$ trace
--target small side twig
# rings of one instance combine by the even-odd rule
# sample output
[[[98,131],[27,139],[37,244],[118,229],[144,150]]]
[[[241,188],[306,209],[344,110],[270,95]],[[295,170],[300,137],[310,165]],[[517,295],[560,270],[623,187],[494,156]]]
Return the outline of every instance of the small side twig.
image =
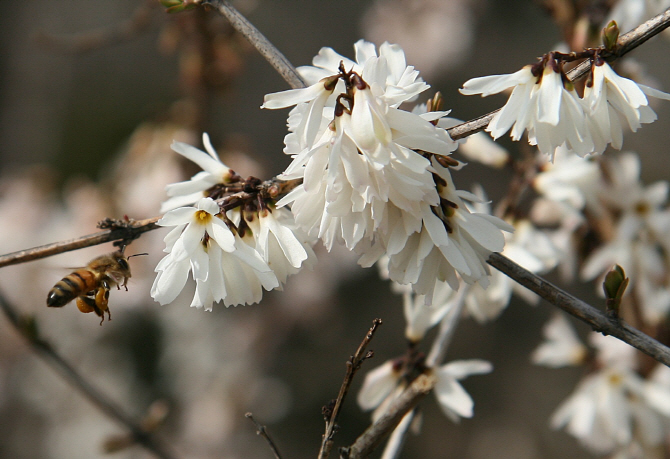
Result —
[[[603,312],[560,289],[549,282],[525,269],[499,253],[492,253],[488,259],[488,263],[521,285],[534,292],[549,302],[591,326],[594,331],[613,336],[629,344],[663,364],[670,367],[670,349],[653,338],[619,320],[612,320]]]
[[[295,68],[281,52],[252,24],[226,0],[202,0],[200,4],[209,5],[229,20],[233,28],[243,35],[274,68],[285,81],[293,88],[302,88],[306,86],[305,82]]]
[[[366,347],[369,345],[377,328],[382,324],[382,320],[378,318],[373,320],[373,324],[358,348],[356,352],[347,362],[347,370],[337,398],[332,405],[324,408],[324,415],[326,422],[325,432],[322,437],[321,445],[318,457],[320,459],[324,459],[328,457],[333,445],[333,438],[337,430],[337,420],[339,412],[352,381],[355,374],[360,367],[363,361],[373,356],[373,351],[365,352]]]
[[[255,424],[256,428],[256,434],[262,436],[266,440],[276,459],[282,459],[278,449],[271,438],[267,432],[266,427],[257,422],[254,418],[252,412],[248,412],[244,415],[249,419]]]
[[[67,381],[90,401],[102,412],[128,430],[135,441],[157,457],[164,459],[172,459],[176,457],[163,442],[148,433],[140,424],[135,421],[113,402],[94,387],[47,342],[39,337],[34,321],[19,314],[0,291],[0,307],[11,324],[28,342],[37,355],[53,368]]]
[[[428,394],[433,390],[437,380],[436,376],[431,373],[419,375],[387,409],[386,413],[370,426],[356,440],[352,445],[346,448],[341,448],[340,453],[340,459],[361,459],[370,455],[374,450],[398,425],[406,414],[411,410]]]

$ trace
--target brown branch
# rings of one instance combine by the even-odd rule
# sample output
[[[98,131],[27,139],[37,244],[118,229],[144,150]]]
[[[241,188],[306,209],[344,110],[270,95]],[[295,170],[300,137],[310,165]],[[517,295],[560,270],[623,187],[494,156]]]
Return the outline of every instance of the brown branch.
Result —
[[[249,412],[244,415],[253,422],[256,427],[256,434],[262,436],[266,440],[274,455],[276,459],[282,459],[280,454],[276,446],[271,438],[267,432],[266,427],[257,422],[254,418],[252,413]]]
[[[199,3],[215,8],[218,12],[229,20],[234,29],[241,33],[275,69],[284,80],[293,88],[302,88],[306,86],[305,82],[295,68],[281,52],[254,26],[226,0],[203,0]]]
[[[364,458],[370,455],[375,448],[395,429],[405,415],[411,410],[428,394],[432,391],[436,383],[436,378],[434,374],[422,374],[415,379],[392,403],[384,414],[361,434],[351,446],[340,449],[340,455],[341,459],[357,459]]]
[[[322,437],[322,441],[318,457],[320,459],[326,459],[329,455],[333,445],[333,438],[337,430],[337,420],[341,406],[348,391],[354,376],[364,360],[373,357],[372,351],[365,353],[366,348],[370,342],[376,330],[382,323],[382,319],[374,319],[372,326],[359,346],[356,352],[347,362],[347,370],[337,398],[332,406],[324,407],[324,415],[326,422],[326,430]]]
[[[35,321],[31,318],[20,315],[0,291],[0,307],[11,324],[27,341],[36,354],[41,358],[103,413],[129,431],[135,441],[157,457],[164,459],[172,459],[176,457],[167,445],[150,434],[139,423],[135,421],[113,402],[81,376],[73,366],[57,353],[50,343],[40,338]]]
[[[139,221],[120,227],[105,230],[70,240],[52,243],[37,247],[19,251],[0,256],[0,268],[6,266],[35,260],[70,251],[118,240],[131,240],[136,238],[143,233],[160,227],[156,224],[160,217],[153,218]]]
[[[663,364],[670,367],[670,349],[656,340],[636,329],[619,320],[610,318],[603,312],[564,291],[538,276],[530,272],[499,253],[492,253],[488,259],[488,263],[511,278],[516,282],[534,292],[552,304],[591,326],[594,331],[613,336],[629,344]]]

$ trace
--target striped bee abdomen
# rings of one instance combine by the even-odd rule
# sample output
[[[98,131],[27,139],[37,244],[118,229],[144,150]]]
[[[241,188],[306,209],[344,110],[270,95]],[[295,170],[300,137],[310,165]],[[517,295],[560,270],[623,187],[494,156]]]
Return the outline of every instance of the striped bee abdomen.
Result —
[[[85,294],[96,287],[96,277],[91,271],[84,269],[80,269],[73,272],[56,283],[54,287],[49,291],[47,299],[47,305],[51,307],[61,307],[77,297]]]

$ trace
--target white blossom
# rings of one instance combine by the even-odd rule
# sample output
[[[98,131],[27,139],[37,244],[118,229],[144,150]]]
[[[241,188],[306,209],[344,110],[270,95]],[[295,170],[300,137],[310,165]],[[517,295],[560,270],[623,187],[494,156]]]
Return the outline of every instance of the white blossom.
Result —
[[[258,302],[262,295],[262,288],[270,290],[279,286],[277,278],[258,252],[249,243],[248,236],[246,240],[235,234],[219,216],[220,212],[218,204],[210,198],[201,198],[196,207],[182,207],[169,212],[157,223],[162,226],[175,226],[165,238],[167,254],[155,268],[158,273],[151,290],[152,297],[161,304],[171,303],[182,290],[191,271],[196,282],[196,290],[191,307],[204,307],[211,311],[213,302],[223,301],[225,305],[249,304]]]
[[[623,268],[630,280],[629,291],[635,292],[646,322],[657,323],[664,319],[670,309],[670,290],[667,286],[667,261],[665,249],[670,235],[670,212],[666,208],[669,187],[668,182],[662,181],[646,186],[641,183],[639,175],[640,170],[639,159],[634,153],[627,153],[608,161],[607,173],[608,179],[600,188],[598,197],[619,216],[612,233],[612,238],[593,251],[585,261],[581,271],[582,279],[592,279],[604,274],[617,263]]]
[[[459,382],[471,375],[490,373],[493,368],[490,363],[482,360],[472,359],[474,360],[456,360],[431,370],[436,379],[434,391],[438,404],[445,415],[454,422],[458,422],[462,418],[469,418],[473,416],[474,403],[472,399]],[[368,410],[378,407],[373,418],[378,418],[388,406],[401,392],[406,385],[401,379],[401,362],[387,361],[367,374],[358,396],[358,402],[362,409]]]
[[[552,319],[543,326],[543,334],[546,341],[536,348],[531,357],[533,363],[553,368],[557,368],[565,366],[577,365],[582,363],[587,355],[587,349],[578,337],[574,329],[563,314],[558,313],[553,315]]]
[[[217,184],[228,184],[234,175],[233,171],[221,162],[211,143],[208,135],[203,132],[203,143],[207,152],[205,152],[185,143],[174,141],[171,147],[176,152],[199,165],[203,170],[187,181],[171,184],[166,187],[166,193],[171,197],[162,204],[161,213],[186,205],[193,204],[203,197],[206,190]]]
[[[484,97],[514,88],[506,104],[493,118],[486,129],[496,139],[511,129],[511,138],[517,142],[527,130],[530,145],[537,145],[540,151],[553,157],[555,150],[564,145],[583,156],[593,151],[593,143],[585,124],[585,115],[580,99],[572,87],[566,88],[558,69],[551,65],[546,65],[541,74],[536,75],[533,67],[527,66],[513,74],[482,77],[471,79],[464,83],[460,92],[466,95],[480,94]],[[555,61],[549,60],[550,64]]]
[[[587,84],[584,93],[584,103],[588,111],[587,121],[592,138],[595,143],[595,153],[602,153],[609,143],[616,149],[621,149],[623,142],[623,129],[625,125],[634,133],[644,124],[648,124],[656,120],[656,114],[649,106],[646,95],[670,100],[670,95],[660,91],[641,85],[629,79],[617,75],[605,61],[598,58],[592,67],[592,84]]]
[[[670,391],[669,376],[665,370],[657,370],[645,380],[637,371],[637,357],[635,349],[615,338],[595,333],[591,334],[591,343],[596,349],[597,369],[585,377],[570,396],[563,402],[552,416],[551,423],[554,428],[563,428],[596,454],[621,453],[630,448],[640,447],[652,449],[661,445],[664,439],[664,426],[670,414]]]
[[[618,149],[622,146],[624,123],[634,132],[644,123],[653,122],[657,117],[649,106],[645,94],[664,99],[670,99],[670,95],[642,85],[617,75],[605,61],[598,56],[594,59],[592,83],[587,84],[583,99],[576,93],[571,82],[564,78],[552,52],[537,65],[527,66],[513,74],[488,76],[471,79],[464,83],[460,93],[467,95],[480,94],[484,97],[512,89],[508,100],[501,110],[494,115],[486,129],[496,139],[511,130],[510,137],[517,142],[526,131],[531,145],[536,145],[541,152],[553,158],[558,147],[564,147],[581,156],[596,153],[602,153],[609,144]]]
[[[454,289],[459,289],[459,277],[469,284],[479,281],[485,288],[488,283],[489,268],[486,261],[490,253],[502,251],[505,241],[501,230],[513,231],[512,227],[501,220],[486,214],[470,212],[462,199],[476,200],[480,199],[471,193],[456,189],[448,169],[433,160],[432,169],[440,181],[438,188],[440,199],[440,206],[434,208],[423,202],[419,229],[407,222],[402,213],[389,209],[389,227],[381,236],[382,242],[378,245],[385,247],[388,258],[388,270],[391,280],[403,284],[411,284],[415,292],[426,296],[427,304],[431,303],[436,281],[445,281]],[[364,265],[376,260],[371,256],[372,250],[369,255],[361,259]]]
[[[272,209],[265,209],[245,219],[251,229],[255,242],[254,246],[264,260],[272,270],[281,285],[285,284],[288,276],[297,273],[302,267],[311,267],[315,262],[315,255],[307,236],[296,226],[290,211],[283,208],[276,208]]]
[[[481,360],[474,359],[472,360],[460,360],[451,362],[435,369],[435,373],[437,380],[434,390],[439,406],[445,415],[454,422],[458,422],[462,418],[469,418],[473,416],[474,402],[469,394],[464,389],[459,382],[469,376],[477,374],[486,374],[492,371],[493,367],[489,362]]]
[[[415,150],[441,155],[448,154],[457,147],[444,130],[430,122],[447,114],[443,112],[422,116],[396,108],[402,103],[412,99],[428,87],[413,68],[406,65],[403,51],[395,45],[382,44],[378,56],[372,44],[360,40],[356,45],[356,62],[345,58],[324,47],[314,59],[314,67],[301,67],[300,72],[312,85],[307,88],[266,95],[264,108],[281,108],[297,104],[289,116],[289,133],[285,141],[285,152],[293,157],[293,161],[280,177],[286,179],[303,178],[303,183],[278,202],[279,206],[290,204],[297,223],[312,237],[321,238],[328,250],[337,242],[343,242],[352,250],[361,244],[368,244],[387,219],[387,206],[391,205],[407,214],[407,218],[419,223],[424,202],[435,205],[439,199],[429,170],[430,162]],[[343,79],[350,79],[350,88],[346,89]]]

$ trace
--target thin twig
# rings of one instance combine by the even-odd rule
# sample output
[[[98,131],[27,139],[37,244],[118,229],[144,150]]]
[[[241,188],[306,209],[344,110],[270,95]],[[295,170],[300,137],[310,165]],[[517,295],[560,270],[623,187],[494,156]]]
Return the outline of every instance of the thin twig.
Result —
[[[360,436],[356,440],[352,445],[347,448],[341,448],[340,453],[341,459],[358,459],[367,457],[383,440],[388,435],[393,431],[407,413],[411,410],[428,394],[432,391],[436,383],[436,378],[433,373],[420,375],[402,392],[398,398],[393,401],[386,412],[376,421]]]
[[[274,68],[285,81],[293,88],[302,88],[306,86],[305,82],[295,68],[281,52],[252,24],[226,0],[202,0],[201,4],[210,6],[214,8],[229,20],[233,28],[243,35]]]
[[[172,459],[176,457],[169,449],[167,445],[150,434],[113,402],[93,386],[71,365],[46,341],[39,337],[34,320],[20,315],[0,291],[0,307],[11,324],[28,342],[35,352],[39,356],[102,412],[128,430],[136,442],[159,458],[166,459]]]
[[[256,428],[256,434],[262,436],[266,440],[274,455],[276,459],[282,459],[278,449],[271,438],[267,432],[266,427],[257,422],[254,418],[252,413],[249,412],[244,415],[249,419],[255,424]]]
[[[663,364],[670,367],[670,349],[656,340],[619,320],[612,320],[603,312],[564,291],[538,276],[530,272],[499,253],[492,253],[488,259],[488,263],[511,278],[516,282],[534,292],[549,302],[591,326],[594,331],[613,336],[629,344]]]
[[[130,240],[134,239],[145,232],[160,228],[156,223],[161,217],[154,217],[154,218],[138,221],[123,227],[105,230],[70,240],[52,243],[37,247],[19,251],[0,256],[0,267],[22,263],[39,259],[62,253],[117,240]]]
[[[369,344],[376,330],[382,323],[382,319],[374,319],[372,326],[359,346],[356,352],[347,362],[347,370],[337,398],[332,407],[324,407],[324,415],[326,419],[326,428],[323,436],[318,458],[321,459],[326,459],[329,455],[333,445],[333,438],[337,430],[337,420],[341,406],[348,391],[354,376],[364,360],[372,357],[372,351],[366,353],[365,350]]]

